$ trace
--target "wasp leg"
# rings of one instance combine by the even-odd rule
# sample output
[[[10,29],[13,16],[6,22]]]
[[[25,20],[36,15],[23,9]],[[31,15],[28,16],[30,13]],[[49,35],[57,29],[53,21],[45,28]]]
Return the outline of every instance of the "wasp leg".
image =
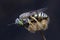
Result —
[[[38,28],[36,29],[39,30],[41,29],[41,27],[39,27],[40,26],[40,22],[35,18],[31,16],[31,18],[35,20],[38,26],[37,25]],[[42,36],[43,40],[47,40],[46,39],[42,31],[40,31]],[[40,28],[40,29],[39,29],[39,28]]]
[[[42,25],[36,18],[31,16],[32,19],[36,21],[37,26],[37,30],[39,30],[43,29]]]
[[[26,29],[31,32],[35,32],[36,30],[36,26],[29,20],[28,19],[29,27]]]

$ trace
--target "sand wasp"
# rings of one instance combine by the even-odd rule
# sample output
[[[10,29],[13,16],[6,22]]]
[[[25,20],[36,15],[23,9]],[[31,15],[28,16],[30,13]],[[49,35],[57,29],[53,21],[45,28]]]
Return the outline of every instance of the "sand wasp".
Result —
[[[27,30],[31,32],[33,32],[41,30],[45,30],[49,27],[47,27],[49,22],[49,16],[43,11],[45,11],[44,7],[43,9],[35,10],[36,11],[31,11],[23,13],[20,15],[18,16],[20,17],[15,20],[15,24],[18,24],[23,26],[24,25]],[[28,24],[28,28],[27,26]]]

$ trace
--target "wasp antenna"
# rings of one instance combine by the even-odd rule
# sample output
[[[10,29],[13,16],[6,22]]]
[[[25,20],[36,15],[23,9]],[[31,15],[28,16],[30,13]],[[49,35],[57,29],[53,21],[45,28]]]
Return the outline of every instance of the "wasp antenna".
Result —
[[[8,26],[14,25],[16,23],[10,23],[12,24],[8,24]]]

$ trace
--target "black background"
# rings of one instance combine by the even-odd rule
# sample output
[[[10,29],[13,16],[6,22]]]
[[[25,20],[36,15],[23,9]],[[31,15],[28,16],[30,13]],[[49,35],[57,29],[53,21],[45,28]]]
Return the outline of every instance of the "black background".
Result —
[[[28,11],[39,9],[44,7],[48,7],[48,14],[50,18],[50,22],[48,30],[47,30],[44,32],[47,39],[48,40],[60,40],[60,28],[59,30],[60,26],[59,28],[60,24],[59,26],[60,22],[59,24],[60,20],[59,22],[60,18],[59,19],[60,15],[59,12],[60,14],[60,4],[59,0],[0,0],[0,32],[1,30],[0,34],[1,38],[0,36],[0,40],[41,40],[41,37],[40,32],[38,32],[34,34],[30,33],[26,30],[23,28],[19,27],[16,25],[8,26],[8,24],[13,23],[16,18],[22,13]]]

